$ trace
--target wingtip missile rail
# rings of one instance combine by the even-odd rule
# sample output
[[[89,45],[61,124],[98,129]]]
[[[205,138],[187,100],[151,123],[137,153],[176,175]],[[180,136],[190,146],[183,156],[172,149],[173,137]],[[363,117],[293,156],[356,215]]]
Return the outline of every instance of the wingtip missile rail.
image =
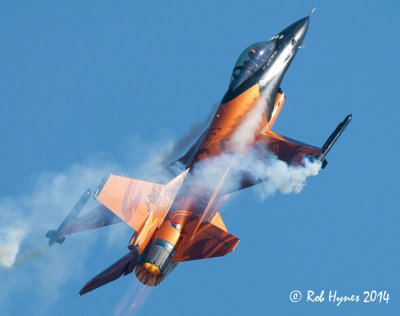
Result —
[[[325,159],[326,156],[337,140],[350,122],[352,118],[352,114],[350,114],[346,116],[346,117],[336,128],[333,133],[332,133],[324,144],[321,149],[321,153],[316,160],[322,162],[322,168],[326,168],[327,162]]]
[[[85,191],[81,197],[71,210],[67,217],[64,220],[57,230],[49,230],[45,236],[45,237],[49,238],[49,246],[51,246],[56,242],[60,244],[64,242],[65,238],[64,233],[65,229],[71,221],[75,219],[80,215],[81,211],[88,201],[91,195],[91,190],[89,189]]]

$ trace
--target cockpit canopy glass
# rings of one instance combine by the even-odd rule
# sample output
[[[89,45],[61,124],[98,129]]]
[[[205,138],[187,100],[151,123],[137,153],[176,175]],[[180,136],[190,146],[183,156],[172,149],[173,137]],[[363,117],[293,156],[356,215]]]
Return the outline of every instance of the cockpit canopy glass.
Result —
[[[266,42],[262,42],[256,43],[250,46],[246,49],[243,52],[239,57],[234,67],[229,88],[233,91],[239,87],[243,82],[254,74],[258,70],[263,66],[270,56],[274,50],[275,46],[275,41],[268,41]]]

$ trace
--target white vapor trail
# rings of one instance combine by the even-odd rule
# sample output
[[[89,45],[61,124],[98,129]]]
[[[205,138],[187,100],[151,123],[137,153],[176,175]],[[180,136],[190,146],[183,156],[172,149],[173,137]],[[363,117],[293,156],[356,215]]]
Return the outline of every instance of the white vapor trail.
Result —
[[[20,245],[26,234],[26,230],[24,226],[14,227],[15,228],[0,226],[0,266],[9,269],[13,266],[16,260],[17,255],[20,249]],[[4,221],[2,225],[5,225]]]
[[[262,119],[263,114],[266,108],[266,99],[262,96],[257,100],[255,102],[255,106],[250,110],[236,129],[233,134],[228,144],[232,147],[232,151],[236,153],[244,153],[250,144],[254,142],[256,131],[260,126]]]
[[[261,183],[255,188],[263,200],[278,191],[284,194],[297,193],[301,192],[306,183],[308,177],[317,175],[321,167],[320,162],[312,162],[308,159],[304,159],[301,165],[292,166],[281,160],[279,160],[277,156],[260,146],[254,145],[255,139],[256,131],[261,128],[262,117],[267,106],[266,99],[263,94],[255,103],[254,107],[248,112],[236,129],[229,141],[230,150],[217,156],[205,160],[198,164],[193,176],[192,180],[194,184],[212,190],[216,187],[223,171],[229,166],[230,171],[224,183],[224,190],[227,192],[233,192],[241,189],[243,179],[252,179],[254,183]],[[268,94],[269,90],[263,92]]]
[[[159,163],[164,164],[172,162],[173,159],[177,159],[180,154],[189,146],[195,141],[207,127],[214,115],[219,104],[217,103],[212,106],[212,107],[205,119],[199,121],[192,124],[184,135],[180,136],[177,140],[169,141],[166,148],[157,154],[156,158]]]
[[[85,262],[90,253],[90,249],[100,235],[92,233],[81,233],[80,239],[67,236],[66,244],[61,247],[57,244],[49,249],[45,235],[48,230],[56,229],[82,194],[89,188],[95,189],[102,178],[111,173],[118,174],[122,171],[128,171],[125,176],[146,180],[144,176],[151,171],[162,175],[163,183],[170,181],[160,162],[182,150],[197,133],[204,129],[206,123],[202,122],[174,145],[166,150],[157,144],[144,145],[135,143],[135,155],[140,155],[143,163],[133,168],[131,164],[123,168],[117,163],[95,159],[80,164],[76,164],[59,173],[44,173],[38,177],[32,192],[15,198],[8,197],[0,198],[0,284],[0,315],[8,314],[8,298],[23,288],[36,287],[31,299],[42,302],[38,314],[50,306],[60,298],[63,286],[71,280],[75,279],[81,282],[85,267]],[[266,105],[262,98],[243,120],[231,138],[230,143],[234,153],[225,153],[199,163],[191,177],[199,186],[215,188],[220,180],[220,170],[226,170],[226,166],[242,171],[229,173],[225,181],[227,191],[233,192],[240,188],[244,175],[263,183],[256,188],[261,197],[266,198],[278,191],[284,194],[300,192],[304,186],[307,178],[318,173],[320,165],[304,160],[304,166],[289,166],[271,153],[255,148],[249,150],[249,144],[254,141],[255,131],[259,126]],[[104,245],[111,248],[123,237],[127,240],[131,232],[122,227],[107,239]],[[86,211],[99,204],[91,199],[86,207]],[[146,159],[160,151],[162,159]],[[136,301],[129,306],[129,313],[142,302]],[[144,302],[148,294],[145,289],[140,291]],[[126,306],[121,310],[117,309],[116,313],[122,313]]]
[[[107,167],[100,169],[96,166],[84,165],[74,165],[65,172],[57,174],[44,174],[39,177],[32,193],[15,199],[7,198],[0,200],[0,265],[6,268],[11,268],[18,260],[20,265],[28,258],[43,253],[41,245],[46,244],[47,239],[44,238],[44,234],[51,228],[57,228],[63,219],[69,212],[72,207],[86,189],[95,187],[101,178],[108,173]],[[29,247],[37,243],[40,247],[28,250],[18,257],[21,246],[25,241]],[[38,235],[39,231],[42,235]]]
[[[98,234],[91,234],[69,237],[62,246],[56,244],[51,248],[47,246],[48,240],[44,237],[48,230],[57,228],[83,193],[89,188],[96,188],[102,177],[108,174],[113,170],[118,170],[117,165],[108,162],[92,160],[82,164],[75,164],[61,173],[44,173],[39,176],[34,185],[32,192],[21,196],[0,198],[0,315],[8,315],[11,302],[10,298],[17,293],[24,294],[29,294],[24,302],[29,308],[31,314],[45,314],[46,309],[60,298],[62,288],[70,281],[74,279],[80,279],[85,269],[85,262],[90,253],[89,249],[91,248]],[[98,201],[90,200],[85,211],[97,205]]]
[[[88,269],[85,263],[92,254],[91,249],[99,244],[98,238],[105,238],[101,244],[111,251],[116,248],[126,246],[133,232],[131,228],[123,223],[95,231],[83,232],[76,235],[67,235],[66,240],[62,245],[56,244],[48,248],[48,239],[44,237],[48,230],[57,229],[61,223],[84,192],[89,188],[94,191],[103,177],[112,174],[121,175],[146,180],[145,175],[157,171],[164,181],[168,180],[167,175],[157,161],[148,157],[153,157],[157,152],[165,149],[158,143],[146,143],[133,136],[133,141],[124,145],[124,153],[130,153],[128,161],[123,160],[123,167],[118,163],[100,158],[94,158],[82,163],[77,163],[60,172],[44,172],[37,177],[31,192],[15,197],[0,197],[0,315],[9,315],[14,300],[9,299],[18,293],[28,296],[24,303],[29,305],[30,314],[44,314],[61,296],[63,288],[72,281],[76,281],[79,286],[83,286],[88,277],[83,275]],[[81,212],[86,212],[99,204],[96,200],[91,199]],[[92,274],[101,271],[91,271]],[[81,289],[77,287],[76,294]],[[105,231],[106,236],[100,232]]]
[[[305,185],[308,177],[317,175],[320,169],[321,164],[317,162],[312,162],[307,159],[303,160],[302,165],[290,166],[285,162],[278,159],[277,156],[268,151],[257,148],[253,148],[244,154],[222,154],[204,161],[198,165],[191,180],[194,185],[213,190],[218,184],[220,180],[221,172],[229,166],[230,170],[224,183],[224,192],[234,192],[241,189],[243,179],[250,179],[255,183],[261,183],[256,186],[256,191],[258,192],[261,199],[265,199],[272,195],[278,191],[283,194],[300,193]]]

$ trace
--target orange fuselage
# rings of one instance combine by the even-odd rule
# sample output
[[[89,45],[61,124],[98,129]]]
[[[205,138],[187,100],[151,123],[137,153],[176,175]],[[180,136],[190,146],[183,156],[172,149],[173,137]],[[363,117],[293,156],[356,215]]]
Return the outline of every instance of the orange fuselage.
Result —
[[[255,84],[234,99],[226,103],[221,103],[210,125],[207,130],[199,140],[200,144],[196,153],[193,157],[190,165],[191,169],[183,185],[166,217],[166,219],[160,228],[155,234],[153,238],[165,240],[177,247],[177,256],[179,256],[180,250],[183,250],[185,245],[185,235],[187,240],[196,233],[203,222],[211,222],[217,213],[219,208],[229,195],[220,196],[220,191],[230,167],[229,164],[219,168],[212,174],[207,173],[207,176],[214,179],[207,179],[207,185],[203,186],[201,182],[192,180],[198,176],[190,177],[200,169],[203,161],[211,159],[222,154],[233,150],[229,145],[231,138],[246,118],[248,114],[258,106],[263,96],[259,89],[259,85]],[[274,109],[270,121],[263,112],[254,131],[252,143],[261,131],[270,129],[276,118],[284,102],[285,98],[283,92],[278,92],[275,101]],[[180,229],[172,228],[171,223],[179,224]]]

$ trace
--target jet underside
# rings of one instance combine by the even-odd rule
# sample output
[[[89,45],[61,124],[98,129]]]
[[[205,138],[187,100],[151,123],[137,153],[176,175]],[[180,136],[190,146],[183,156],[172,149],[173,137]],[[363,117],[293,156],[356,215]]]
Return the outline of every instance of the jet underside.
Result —
[[[285,101],[285,96],[280,87],[283,77],[302,44],[311,18],[308,16],[294,23],[269,40],[253,44],[241,54],[234,68],[230,84],[209,126],[184,156],[166,167],[174,174],[169,182],[161,184],[113,175],[102,181],[94,196],[102,205],[84,214],[80,214],[91,192],[86,192],[57,230],[48,231],[49,245],[63,242],[67,234],[124,222],[134,229],[134,233],[128,244],[129,253],[88,282],[79,293],[83,294],[134,271],[139,281],[150,286],[158,285],[176,266],[179,262],[223,256],[229,253],[237,246],[239,239],[229,233],[219,213],[219,209],[232,193],[267,180],[267,176],[250,174],[240,163],[233,163],[238,159],[264,159],[271,154],[290,165],[302,165],[305,158],[326,167],[326,155],[351,120],[351,114],[338,126],[322,147],[312,146],[270,131]]]

